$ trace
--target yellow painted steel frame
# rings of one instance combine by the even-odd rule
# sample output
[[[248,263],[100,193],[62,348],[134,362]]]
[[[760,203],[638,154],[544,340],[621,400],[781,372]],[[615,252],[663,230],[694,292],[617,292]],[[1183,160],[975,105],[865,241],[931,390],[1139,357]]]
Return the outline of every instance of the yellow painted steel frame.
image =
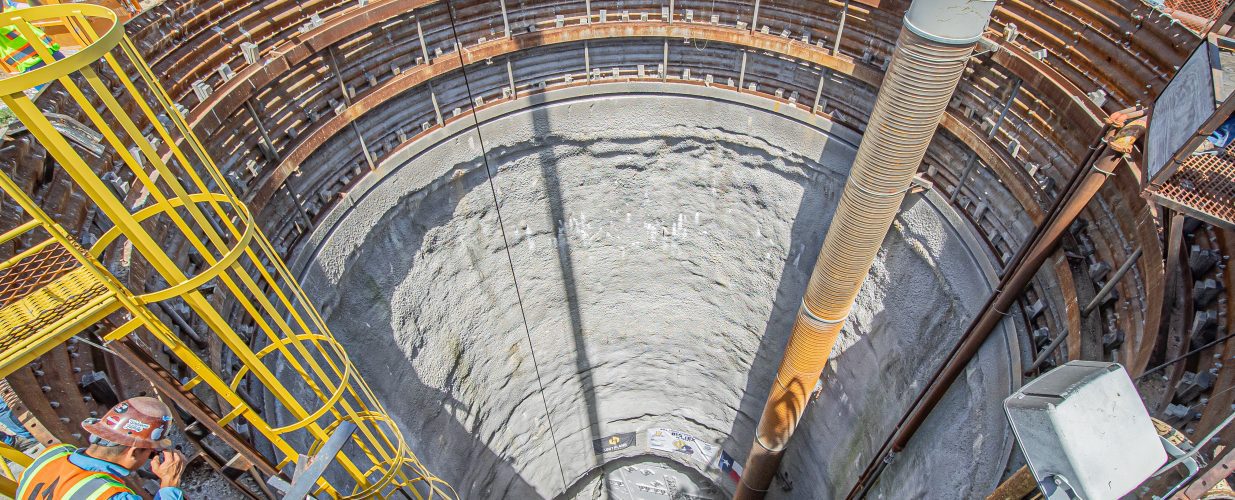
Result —
[[[33,458],[10,446],[0,443],[0,483],[0,493],[11,498],[16,497],[16,489],[19,478],[13,471],[8,463],[12,462],[20,466],[24,469],[28,467],[33,462]]]
[[[430,474],[410,450],[401,432],[356,370],[309,299],[133,45],[110,9],[88,4],[60,4],[0,13],[0,25],[14,25],[47,62],[53,58],[31,33],[31,23],[59,22],[81,43],[78,51],[50,65],[0,81],[0,97],[113,225],[80,260],[118,293],[132,319],[103,338],[109,342],[144,327],[194,373],[184,390],[204,384],[226,405],[223,425],[242,419],[267,438],[281,456],[280,468],[296,461],[300,455],[312,455],[341,421],[353,421],[359,428],[318,484],[318,493],[345,498],[387,497],[399,491],[421,498],[456,498],[450,485]],[[140,186],[127,202],[114,195],[87,159],[88,153],[74,148],[22,91],[54,80],[60,82],[89,124],[101,134],[110,150],[103,156],[120,160]],[[155,302],[181,299],[237,358],[242,366],[229,380],[213,369],[149,309]],[[139,295],[123,287],[97,260],[108,250],[126,251],[130,248],[169,285],[164,289]],[[205,262],[204,269],[196,269],[181,255],[170,255],[146,228],[166,229],[172,238],[182,238]],[[247,380],[264,389],[276,414],[292,421],[278,428],[241,395],[241,383]],[[248,323],[265,338],[259,351],[232,325]],[[96,31],[99,19],[110,21],[110,28],[100,35]],[[219,308],[220,303],[234,306],[231,321]],[[213,283],[215,295],[208,299],[201,287]],[[6,191],[17,189],[9,178],[1,182]],[[48,217],[36,206],[36,219]],[[20,190],[9,194],[29,200]]]

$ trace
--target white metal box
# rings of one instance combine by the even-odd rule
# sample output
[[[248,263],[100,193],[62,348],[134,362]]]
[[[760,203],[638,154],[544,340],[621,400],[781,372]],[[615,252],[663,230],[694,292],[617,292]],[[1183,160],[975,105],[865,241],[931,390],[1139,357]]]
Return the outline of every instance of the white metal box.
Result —
[[[1081,498],[1094,500],[1119,498],[1133,489],[1165,463],[1167,456],[1146,410],[1127,372],[1117,363],[1085,361],[1072,361],[1030,382],[1003,402],[1014,433],[1031,470],[1047,498],[1067,498],[1066,489]]]

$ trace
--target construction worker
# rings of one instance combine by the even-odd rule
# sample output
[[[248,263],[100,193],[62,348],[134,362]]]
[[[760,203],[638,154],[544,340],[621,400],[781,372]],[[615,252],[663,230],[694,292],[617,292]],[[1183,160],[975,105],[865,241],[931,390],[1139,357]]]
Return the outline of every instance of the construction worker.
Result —
[[[156,398],[138,397],[119,403],[101,419],[88,419],[80,425],[90,433],[90,446],[83,450],[64,444],[47,449],[22,473],[16,496],[16,500],[137,500],[141,499],[121,479],[150,461],[153,473],[161,480],[155,500],[181,500],[184,494],[179,487],[185,464],[184,456],[171,448],[169,437],[172,417],[169,408]]]
[[[34,48],[15,26],[0,26],[0,56],[6,64],[14,68],[19,72],[25,72],[45,66],[46,62],[40,57]],[[52,40],[39,27],[31,26],[33,31],[52,54],[54,60],[62,59],[63,55],[59,52],[60,46]],[[0,11],[8,11],[28,7],[27,4],[10,0],[3,0],[0,4]]]

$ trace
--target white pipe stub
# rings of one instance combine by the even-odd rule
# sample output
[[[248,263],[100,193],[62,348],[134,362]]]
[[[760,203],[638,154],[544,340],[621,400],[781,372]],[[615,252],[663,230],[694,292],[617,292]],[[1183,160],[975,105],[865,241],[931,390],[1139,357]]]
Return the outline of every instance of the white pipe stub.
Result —
[[[905,16],[903,23],[907,29],[922,37],[939,43],[955,45],[964,45],[974,43],[981,38],[995,5],[995,0],[914,0]]]

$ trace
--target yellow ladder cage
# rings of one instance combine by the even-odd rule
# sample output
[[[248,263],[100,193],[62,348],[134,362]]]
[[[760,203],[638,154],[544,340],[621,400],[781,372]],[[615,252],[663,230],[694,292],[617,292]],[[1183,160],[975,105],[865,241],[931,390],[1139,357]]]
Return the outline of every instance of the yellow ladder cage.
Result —
[[[0,265],[0,376],[4,376],[94,323],[116,325],[102,339],[108,343],[143,329],[160,342],[192,373],[180,389],[200,392],[221,406],[221,426],[246,422],[271,444],[280,470],[317,451],[341,422],[353,422],[358,428],[316,485],[316,494],[348,498],[392,497],[456,498],[451,486],[432,475],[412,453],[401,431],[366,384],[309,299],[130,40],[112,10],[91,4],[59,4],[0,12],[0,28],[15,29],[47,64],[0,80],[0,97],[111,226],[88,246],[69,233],[7,175],[0,175],[0,188],[13,198],[29,220],[0,235],[0,245],[21,236],[34,243]],[[235,358],[235,374],[219,373],[150,309],[161,302],[186,308]],[[28,96],[26,91],[56,81],[68,95],[59,113],[79,117],[99,143],[90,148],[51,121]],[[144,290],[136,290],[109,270],[104,261],[150,271]],[[72,39],[54,52],[38,29],[53,25]],[[135,186],[122,195],[108,188],[107,174],[125,179]],[[256,387],[263,391],[263,405],[248,401]],[[171,240],[190,252],[172,250]]]

